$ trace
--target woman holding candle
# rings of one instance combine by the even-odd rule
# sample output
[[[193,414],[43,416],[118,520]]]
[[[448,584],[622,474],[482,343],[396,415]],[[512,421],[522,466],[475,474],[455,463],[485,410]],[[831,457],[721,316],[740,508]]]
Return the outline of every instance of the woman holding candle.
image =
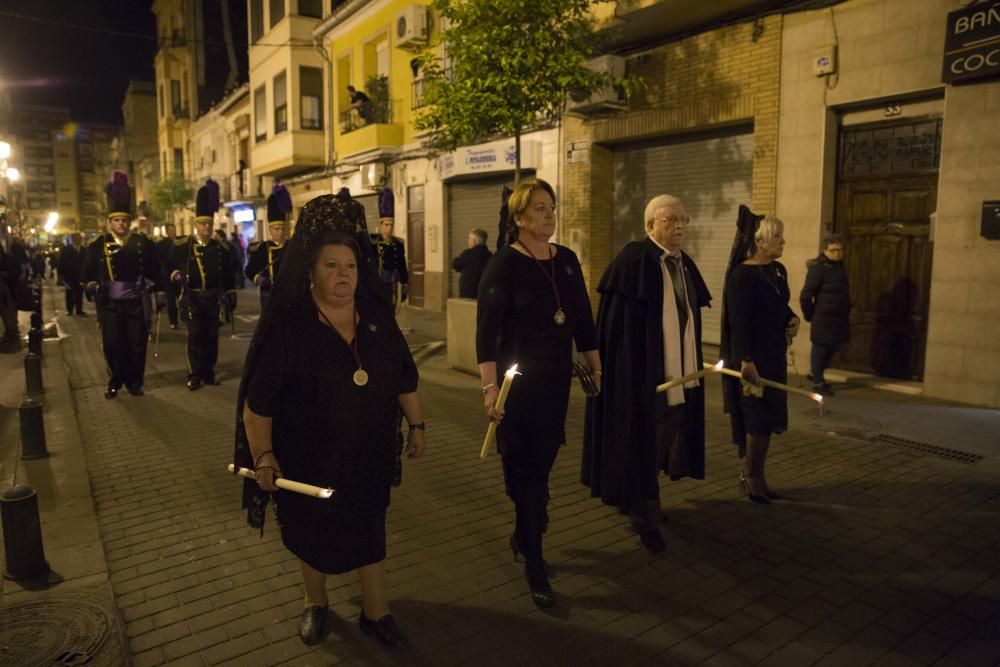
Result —
[[[477,350],[486,414],[498,423],[497,440],[502,459],[506,489],[515,506],[516,524],[510,543],[515,556],[524,555],[525,573],[533,601],[540,607],[552,607],[556,601],[548,579],[548,568],[542,556],[542,535],[547,525],[548,478],[560,446],[565,442],[565,424],[572,373],[572,349],[574,340],[599,384],[601,371],[591,308],[578,258],[570,249],[548,242],[556,230],[555,195],[551,185],[539,179],[528,179],[515,188],[508,201],[512,243],[499,250],[487,266],[478,291]],[[496,409],[503,373],[516,363],[519,377],[512,383],[503,412]]]
[[[800,322],[788,304],[790,295],[785,267],[777,261],[784,251],[783,224],[776,218],[755,215],[741,205],[737,234],[725,283],[722,352],[727,367],[741,370],[742,380],[724,376],[726,407],[730,414],[734,442],[738,447],[743,466],[740,477],[740,489],[755,503],[766,504],[781,497],[768,486],[765,470],[771,435],[787,430],[787,394],[779,389],[759,387],[758,378],[762,376],[784,384],[787,379],[786,352],[790,339],[797,334]]]
[[[362,590],[361,629],[391,646],[404,646],[408,639],[389,612],[385,574],[385,516],[398,464],[400,413],[409,421],[408,456],[417,458],[424,450],[424,425],[417,391],[417,370],[390,307],[377,285],[363,213],[351,199],[326,195],[312,200],[304,207],[295,233],[286,250],[280,282],[276,283],[249,349],[239,396],[236,464],[255,468],[257,483],[249,481],[243,498],[250,524],[262,528],[268,492],[273,494],[284,545],[300,560],[306,604],[300,623],[300,636],[307,645],[320,641],[327,609],[326,574],[357,570]],[[329,500],[277,490],[274,479],[286,475],[293,480],[336,490]]]

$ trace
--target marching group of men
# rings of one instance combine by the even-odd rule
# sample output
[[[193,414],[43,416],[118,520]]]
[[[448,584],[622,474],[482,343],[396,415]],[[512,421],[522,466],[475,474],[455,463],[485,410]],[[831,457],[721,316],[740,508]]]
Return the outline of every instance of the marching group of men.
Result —
[[[210,179],[197,191],[194,232],[191,236],[177,236],[175,224],[166,225],[164,238],[155,242],[143,229],[130,229],[133,217],[132,194],[126,175],[116,171],[106,190],[108,201],[108,231],[95,238],[84,250],[79,235],[73,235],[72,244],[63,249],[59,263],[61,280],[66,286],[66,314],[82,314],[82,296],[84,292],[96,303],[103,348],[109,376],[105,397],[113,400],[123,387],[133,396],[142,396],[147,349],[154,315],[167,308],[171,329],[183,320],[188,330],[186,349],[188,376],[186,386],[192,391],[219,383],[215,375],[220,320],[231,316],[236,304],[236,275],[241,263],[224,235],[212,236],[213,216],[220,206],[218,185]],[[268,200],[270,240],[251,245],[246,275],[260,289],[263,306],[280,264],[290,199],[282,186]]]

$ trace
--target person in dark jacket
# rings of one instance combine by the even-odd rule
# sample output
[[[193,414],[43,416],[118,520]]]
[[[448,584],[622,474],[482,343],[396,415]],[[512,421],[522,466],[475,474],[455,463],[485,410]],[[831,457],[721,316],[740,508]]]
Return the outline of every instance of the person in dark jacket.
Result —
[[[800,302],[805,320],[811,322],[811,370],[809,378],[817,392],[829,396],[833,394],[829,384],[824,381],[824,373],[830,361],[841,345],[850,340],[850,325],[849,318],[851,305],[847,274],[844,265],[844,246],[840,236],[832,235],[825,238],[823,253],[807,264],[808,272],[800,297]]]
[[[468,239],[468,248],[452,261],[452,268],[460,273],[459,282],[459,297],[473,299],[477,298],[479,283],[487,263],[493,255],[486,246],[488,235],[484,229],[475,229],[470,232]]]
[[[82,245],[81,235],[75,232],[71,237],[72,244],[62,247],[59,253],[57,268],[59,277],[65,288],[66,314],[71,316],[74,312],[78,315],[84,315],[82,304],[83,298],[82,273],[86,252]]]

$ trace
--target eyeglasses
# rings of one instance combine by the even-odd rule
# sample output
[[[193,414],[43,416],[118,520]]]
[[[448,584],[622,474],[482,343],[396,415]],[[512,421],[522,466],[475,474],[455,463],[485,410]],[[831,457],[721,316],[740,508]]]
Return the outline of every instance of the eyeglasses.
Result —
[[[664,218],[653,218],[654,222],[663,224],[669,227],[682,227],[688,225],[690,222],[690,218],[686,216],[679,218],[675,216],[671,216]]]

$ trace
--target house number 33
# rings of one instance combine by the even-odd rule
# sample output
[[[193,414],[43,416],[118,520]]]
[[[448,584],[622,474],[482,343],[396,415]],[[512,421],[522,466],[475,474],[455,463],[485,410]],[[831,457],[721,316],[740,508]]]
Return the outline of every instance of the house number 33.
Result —
[[[887,117],[896,116],[901,114],[901,106],[899,102],[888,102],[885,107],[885,116]]]

